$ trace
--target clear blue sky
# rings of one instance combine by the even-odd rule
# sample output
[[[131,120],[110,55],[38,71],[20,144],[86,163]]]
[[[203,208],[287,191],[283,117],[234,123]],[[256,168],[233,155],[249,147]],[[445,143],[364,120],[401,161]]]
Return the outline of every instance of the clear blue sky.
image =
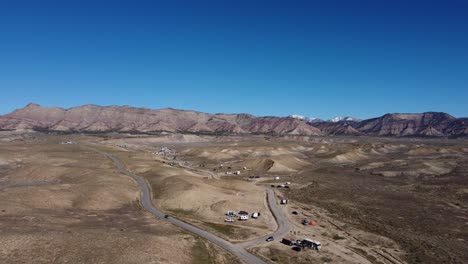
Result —
[[[221,112],[231,113],[246,112],[258,115],[279,115],[300,114],[313,117],[330,118],[337,115],[350,115],[364,118],[378,116],[388,112],[444,111],[459,117],[468,116],[468,0],[418,1],[374,0],[370,1],[271,1],[139,1],[0,1],[0,115],[31,102],[47,106],[69,107],[89,103],[101,105],[128,105],[155,108],[171,107],[216,113]]]

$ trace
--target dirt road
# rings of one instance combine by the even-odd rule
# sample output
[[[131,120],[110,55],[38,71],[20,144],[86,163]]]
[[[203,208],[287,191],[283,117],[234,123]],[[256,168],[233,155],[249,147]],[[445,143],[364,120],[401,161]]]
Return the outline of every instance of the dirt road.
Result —
[[[93,148],[93,150],[104,155],[113,161],[117,168],[121,173],[134,179],[139,185],[141,192],[141,203],[143,208],[155,216],[200,236],[206,239],[237,256],[242,261],[249,264],[260,264],[265,262],[256,256],[246,251],[242,245],[238,244],[233,244],[217,236],[199,228],[184,222],[172,217],[164,218],[165,214],[153,205],[151,199],[151,194],[148,183],[144,179],[144,178],[126,170],[124,166],[119,159],[112,155]]]
[[[236,244],[245,248],[261,244],[266,242],[266,238],[273,236],[275,240],[279,239],[289,231],[290,225],[288,218],[285,211],[278,203],[278,199],[272,189],[266,188],[268,205],[273,215],[276,220],[278,227],[276,231],[272,234],[267,235],[248,241]]]

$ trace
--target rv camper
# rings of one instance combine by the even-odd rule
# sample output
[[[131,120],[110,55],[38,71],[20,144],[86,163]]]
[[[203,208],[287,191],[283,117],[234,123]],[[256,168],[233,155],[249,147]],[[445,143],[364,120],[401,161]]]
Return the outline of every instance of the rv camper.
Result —
[[[302,246],[305,247],[312,248],[310,249],[320,250],[321,246],[321,243],[318,241],[313,240],[309,239],[304,239],[302,242]]]

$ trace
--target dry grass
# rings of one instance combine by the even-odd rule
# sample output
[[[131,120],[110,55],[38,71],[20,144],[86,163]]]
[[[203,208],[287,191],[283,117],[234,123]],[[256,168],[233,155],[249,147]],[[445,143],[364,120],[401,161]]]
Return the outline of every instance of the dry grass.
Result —
[[[63,145],[59,144],[67,137],[55,136],[39,136],[33,140],[12,141],[4,140],[0,144],[0,159],[2,163],[0,181],[0,263],[190,263],[198,257],[191,254],[178,254],[195,245],[194,237],[167,223],[154,218],[141,209],[138,199],[139,190],[133,181],[117,172],[111,162],[101,155],[76,145]],[[210,254],[219,255],[221,260],[234,258],[216,248],[209,248]],[[94,137],[85,140],[94,141]]]
[[[118,156],[129,169],[145,177],[151,185],[157,205],[170,213],[194,224],[234,240],[251,238],[268,233],[275,228],[274,220],[267,210],[262,184],[292,182],[290,190],[278,190],[279,195],[290,199],[291,203],[285,208],[298,211],[299,215],[291,216],[292,228],[287,237],[298,239],[308,237],[321,241],[323,246],[320,254],[314,251],[296,252],[276,241],[250,249],[275,263],[305,263],[330,261],[334,263],[387,263],[391,262],[428,263],[438,262],[467,263],[465,226],[468,203],[468,143],[464,141],[446,141],[410,139],[381,139],[360,137],[313,138],[309,141],[289,139],[255,137],[241,138],[219,138],[192,136],[170,136],[168,137],[120,138],[82,137],[77,139],[104,149]],[[0,147],[0,207],[1,211],[0,262],[27,262],[34,258],[40,263],[51,259],[75,262],[149,263],[230,263],[233,259],[215,247],[147,215],[137,204],[138,190],[134,182],[118,174],[112,164],[101,156],[78,147],[58,144],[65,137],[45,137],[40,140],[14,141],[2,140]],[[255,221],[224,223],[224,213],[228,210],[261,211],[263,216]],[[150,153],[164,145],[177,150],[176,166],[171,166],[161,158]],[[299,224],[305,217],[317,222],[318,226],[308,227]],[[241,170],[240,176],[224,176],[226,170]],[[192,247],[191,254],[185,257],[175,253]],[[249,182],[245,178],[255,175],[262,178]],[[136,246],[149,242],[158,248]],[[128,149],[116,147],[117,143],[128,144]],[[273,177],[280,175],[281,181],[272,181]]]

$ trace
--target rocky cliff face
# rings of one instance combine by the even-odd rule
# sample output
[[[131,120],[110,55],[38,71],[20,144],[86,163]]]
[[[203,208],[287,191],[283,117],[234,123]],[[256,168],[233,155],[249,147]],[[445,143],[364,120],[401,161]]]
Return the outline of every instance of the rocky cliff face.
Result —
[[[456,121],[457,119],[445,113],[435,112],[426,112],[428,113],[416,114],[387,114],[381,117],[362,121],[355,125],[356,129],[365,134],[379,136],[445,136],[452,122]]]
[[[316,127],[319,128],[322,132],[323,133],[329,135],[360,135],[364,134],[362,133],[353,127],[358,123],[354,122],[321,122],[319,123],[312,124]]]
[[[0,116],[0,129],[7,130],[30,129],[40,131],[87,132],[119,132],[142,133],[155,133],[162,132],[228,134],[250,134],[303,135],[359,135],[382,136],[395,136],[464,137],[468,136],[468,118],[456,118],[445,113],[435,112],[430,112],[418,114],[387,114],[381,117],[360,121],[316,122],[309,122],[305,119],[290,117],[258,117],[248,114],[211,114],[193,111],[179,110],[169,108],[156,110],[126,106],[106,106],[86,105],[66,109],[54,107],[43,107],[36,104],[30,104],[7,115]]]
[[[164,132],[172,132],[221,133],[231,134],[236,133],[265,133],[282,134],[321,135],[320,130],[293,118],[269,117],[257,117],[246,114],[210,114],[193,111],[178,110],[169,108],[165,109],[155,110],[125,106],[114,106],[104,107],[93,105],[87,105],[66,109],[53,107],[49,108],[43,107],[36,104],[29,104],[25,108],[19,109],[9,114],[0,117],[0,129],[30,129],[44,131],[87,132],[137,132],[141,133]]]

